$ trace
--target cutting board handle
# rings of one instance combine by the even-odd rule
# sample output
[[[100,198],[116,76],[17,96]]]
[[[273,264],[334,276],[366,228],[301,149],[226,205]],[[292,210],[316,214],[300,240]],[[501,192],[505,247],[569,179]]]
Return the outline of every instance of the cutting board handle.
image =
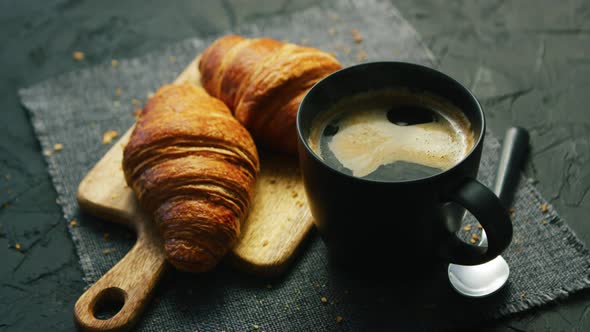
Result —
[[[127,331],[134,326],[150,299],[154,289],[163,274],[166,264],[166,260],[159,237],[151,221],[136,221],[137,228],[137,241],[127,255],[101,278],[81,295],[75,305],[74,316],[78,329],[82,331]],[[115,314],[111,317],[103,316],[106,311]]]

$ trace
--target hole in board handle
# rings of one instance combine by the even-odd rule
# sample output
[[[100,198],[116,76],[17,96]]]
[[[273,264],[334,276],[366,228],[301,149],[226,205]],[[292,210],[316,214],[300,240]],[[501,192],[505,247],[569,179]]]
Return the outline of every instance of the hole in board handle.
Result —
[[[126,297],[126,293],[121,289],[117,287],[111,287],[105,289],[100,293],[98,295],[93,307],[93,313],[94,317],[100,320],[107,320],[112,318],[121,310],[125,303]]]

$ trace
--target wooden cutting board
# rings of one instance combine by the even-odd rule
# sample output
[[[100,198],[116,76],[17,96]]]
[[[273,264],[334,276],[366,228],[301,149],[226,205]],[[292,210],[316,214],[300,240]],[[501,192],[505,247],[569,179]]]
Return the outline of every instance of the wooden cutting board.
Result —
[[[97,331],[123,331],[133,326],[142,312],[167,265],[158,233],[149,217],[142,213],[131,189],[127,186],[122,169],[123,148],[131,135],[133,126],[122,136],[85,177],[78,188],[78,204],[83,211],[108,221],[122,223],[135,229],[137,233],[136,244],[125,257],[82,295],[75,306],[75,318],[79,329]],[[284,271],[302,241],[313,225],[310,213],[306,204],[304,191],[296,159],[260,152],[261,171],[257,184],[255,196],[250,213],[242,225],[240,239],[227,258],[235,267],[245,272],[266,276],[276,275]],[[200,77],[197,57],[174,82],[191,82],[200,85]],[[123,306],[111,319],[99,319],[95,317],[102,307],[118,304]]]

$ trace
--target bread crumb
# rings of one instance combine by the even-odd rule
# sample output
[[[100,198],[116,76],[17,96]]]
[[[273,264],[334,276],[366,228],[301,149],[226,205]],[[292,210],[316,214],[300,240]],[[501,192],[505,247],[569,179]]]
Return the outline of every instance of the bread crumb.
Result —
[[[102,253],[106,255],[107,254],[109,254],[115,251],[115,249],[113,248],[106,248],[108,249],[104,249],[103,248]]]
[[[328,301],[328,299],[326,297],[322,297],[321,300],[322,303],[327,303]]]
[[[119,62],[118,60],[114,59],[112,59],[111,62],[111,66],[114,68],[118,67],[120,63]]]
[[[335,50],[338,52],[342,52],[346,55],[349,55],[351,52],[352,51],[351,47],[345,44],[338,42],[337,42],[335,46]]]
[[[141,106],[142,102],[141,104],[141,101],[135,98],[134,97],[131,101],[133,105],[140,106]]]
[[[542,223],[543,225],[547,225],[548,224],[547,220],[543,220]]]
[[[355,43],[361,43],[363,40],[363,38],[359,30],[357,29],[351,29],[351,33],[353,37]]]
[[[262,243],[262,246],[265,247],[269,244],[269,241],[268,240],[264,240]]]
[[[16,243],[14,247],[16,248],[14,249],[20,250],[21,248],[21,244],[17,243]]]
[[[472,238],[472,240],[471,238],[469,242],[472,244],[475,244],[476,242],[476,240]]]
[[[296,206],[299,207],[303,207],[304,205],[305,204],[301,201],[297,201]]]
[[[336,35],[336,29],[334,28],[330,28],[328,31],[329,35],[333,36]]]
[[[113,140],[114,138],[118,136],[118,132],[115,130],[110,130],[103,133],[102,144],[110,144]]]
[[[51,156],[53,153],[53,151],[51,150],[44,150],[43,153],[45,156]]]
[[[520,298],[523,299],[527,298],[526,297],[526,293],[524,292],[520,294]]]
[[[252,324],[252,327],[256,330],[260,329],[259,328],[259,325],[255,324]]]
[[[64,145],[60,143],[58,143],[54,145],[53,148],[54,151],[61,151],[63,149]]]
[[[547,203],[543,203],[540,207],[542,213],[547,213],[548,211],[548,205]]]
[[[334,13],[330,13],[329,16],[329,18],[336,22],[340,21],[341,20],[340,16]]]
[[[117,89],[116,87],[115,94],[115,95],[119,97],[121,96],[123,92],[121,88],[119,86]]]
[[[480,240],[480,236],[476,234],[473,234],[472,237],[472,239],[477,240],[475,241]]]
[[[470,225],[465,225],[467,226],[463,227],[463,230],[466,231],[470,231],[472,228],[472,226]]]
[[[71,222],[70,220],[70,226],[72,227],[76,227],[78,226],[78,222],[76,220],[72,220]]]
[[[298,193],[297,192],[293,192],[292,195],[293,199],[294,198],[298,197]]]
[[[84,53],[80,51],[76,51],[72,53],[72,55],[73,59],[77,61],[81,61],[85,59],[85,53]]]
[[[344,319],[342,316],[336,316],[336,323],[341,323]]]
[[[368,56],[368,55],[363,49],[359,49],[359,50],[355,58],[357,62],[361,62],[367,60]]]

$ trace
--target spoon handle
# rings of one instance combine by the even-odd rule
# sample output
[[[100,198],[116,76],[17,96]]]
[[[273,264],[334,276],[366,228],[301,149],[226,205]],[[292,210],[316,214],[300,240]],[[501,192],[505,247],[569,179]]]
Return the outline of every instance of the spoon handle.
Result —
[[[529,142],[529,134],[524,128],[518,127],[512,127],[507,130],[504,140],[496,178],[494,188],[494,192],[499,198],[506,208],[510,207],[514,193],[514,189],[518,182],[522,164],[525,160]]]
[[[507,130],[502,147],[501,154],[494,187],[494,192],[499,198],[503,205],[507,208],[510,206],[514,194],[514,190],[518,182],[522,163],[524,162],[529,142],[529,134],[524,128],[518,127],[512,127]],[[487,236],[484,230],[482,230],[481,239],[479,245],[483,246],[487,244]]]

